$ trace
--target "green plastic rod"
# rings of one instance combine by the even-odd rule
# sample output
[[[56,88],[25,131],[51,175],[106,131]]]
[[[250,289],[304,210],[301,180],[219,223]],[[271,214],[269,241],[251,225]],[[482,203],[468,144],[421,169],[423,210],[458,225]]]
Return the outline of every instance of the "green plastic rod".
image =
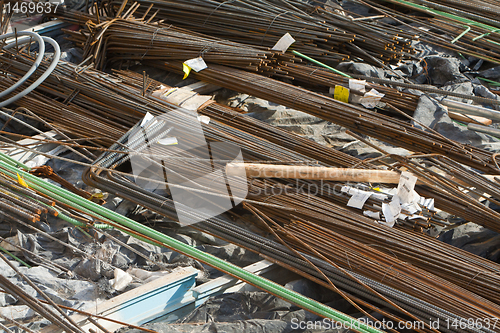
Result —
[[[444,17],[458,21],[470,26],[470,25],[479,27],[483,28],[492,32],[496,32],[499,28],[492,26],[479,22],[453,14],[445,12],[431,8],[421,5],[413,3],[403,0],[382,0],[384,1],[394,3],[398,3],[406,5],[410,7],[418,8],[418,9],[432,13],[438,16]]]
[[[25,262],[10,252],[4,248],[0,246],[0,250],[10,256],[17,261],[28,268],[30,268],[32,267]]]
[[[334,68],[316,60],[312,58],[297,51],[293,50],[292,53],[303,58],[312,62],[318,65],[328,69],[338,74],[348,78],[352,78],[352,77]]]
[[[461,38],[472,29],[471,28],[470,26],[466,26],[466,29],[453,40],[450,42],[453,44],[459,40]]]
[[[358,320],[321,303],[313,300],[298,293],[287,289],[283,286],[262,277],[249,272],[244,269],[212,255],[204,252],[155,230],[130,219],[97,204],[91,201],[85,199],[36,177],[26,172],[17,169],[11,165],[0,162],[2,166],[13,174],[19,172],[24,178],[28,182],[29,186],[41,192],[82,211],[90,211],[95,215],[99,215],[104,220],[108,219],[153,239],[161,243],[166,247],[200,261],[281,298],[286,300],[322,317],[331,319],[336,322],[341,323],[343,327],[347,327],[362,333],[381,333],[383,332]]]

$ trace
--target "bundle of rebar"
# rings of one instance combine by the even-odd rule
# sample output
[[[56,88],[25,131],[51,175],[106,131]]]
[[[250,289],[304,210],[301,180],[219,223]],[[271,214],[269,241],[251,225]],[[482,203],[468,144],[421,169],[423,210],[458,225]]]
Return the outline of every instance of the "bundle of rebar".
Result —
[[[0,205],[2,217],[6,217],[3,212],[5,212],[16,216],[24,220],[34,223],[40,220],[42,214],[50,213],[52,215],[57,216],[58,212],[52,208],[56,202],[39,195],[31,189],[24,187],[8,178],[4,175],[0,174]]]
[[[350,256],[363,257],[355,240],[359,238],[355,234],[362,231],[368,235],[376,228],[380,230],[381,242],[386,242],[390,236],[400,240],[397,244],[391,245],[387,249],[381,248],[386,254],[376,251],[378,256],[382,256],[391,262],[391,268],[381,263],[381,259],[369,258],[377,263],[379,270],[372,271],[371,278],[384,281],[384,277],[391,273],[386,270],[393,269],[396,276],[386,283],[396,289],[400,290],[404,278],[404,285],[412,285],[404,291],[416,297],[420,297],[430,291],[430,286],[436,283],[446,284],[449,289],[440,291],[434,290],[436,297],[426,296],[427,300],[437,307],[438,303],[452,313],[463,315],[467,313],[480,317],[488,313],[494,313],[499,310],[496,305],[458,287],[453,284],[458,282],[466,289],[478,291],[482,296],[496,299],[496,284],[489,279],[497,280],[495,264],[455,249],[429,238],[415,239],[416,235],[412,233],[405,235],[397,230],[375,225],[373,221],[313,195],[299,192],[292,194],[288,191],[281,194],[264,195],[265,191],[259,191],[260,196],[249,196],[252,200],[263,203],[247,203],[243,205],[250,210],[254,210],[258,216],[265,216],[285,225],[294,225],[297,219],[310,219],[332,223],[332,226],[341,230],[347,226],[357,230],[343,239],[353,245],[346,260],[340,259],[331,259],[331,261],[347,270],[354,270],[349,265]],[[103,167],[112,166],[117,167],[127,159],[116,156],[101,157],[86,176],[86,182],[107,191],[111,191],[152,209],[171,218],[175,218],[173,202],[167,198],[152,193],[128,181],[117,173],[107,171],[107,177],[101,176],[99,170]],[[447,268],[440,266],[427,267],[427,274],[412,267],[413,273],[408,270],[407,263],[415,264],[416,267],[425,266],[425,262],[420,257],[424,253],[440,253],[439,260],[448,260],[452,266],[457,264],[461,267],[474,267],[469,273],[471,280],[463,279],[463,270],[456,277],[450,276]],[[279,187],[279,180],[264,185],[261,181],[254,181],[251,186],[260,187]],[[416,254],[413,245],[405,244],[401,239],[407,239],[409,243],[418,242],[423,251]],[[393,248],[402,253],[406,263],[393,259]],[[464,307],[460,301],[451,300],[459,294],[464,297],[471,308]],[[485,275],[485,280],[474,281],[474,274],[480,271]],[[373,239],[364,239],[366,246],[377,248]],[[214,225],[222,223],[216,219],[211,218],[203,224]],[[302,247],[301,250],[324,260],[309,248]],[[128,135],[113,148],[123,147],[126,142]],[[356,266],[355,271],[363,275],[364,266]],[[489,286],[487,293],[479,285],[484,283]],[[446,283],[435,276],[437,275],[448,280]],[[295,245],[293,241],[287,238],[287,244]],[[195,210],[189,213],[195,215],[200,213]],[[157,138],[151,137],[152,142],[156,142]],[[169,160],[169,170],[172,164]],[[190,167],[195,166],[189,162]],[[138,125],[133,131],[138,130]]]
[[[380,14],[388,16],[404,26],[406,31],[412,31],[420,36],[419,40],[428,44],[434,45],[495,63],[500,63],[500,53],[498,28],[500,24],[498,19],[499,7],[493,4],[479,1],[471,3],[464,1],[445,0],[441,1],[435,0],[357,0],[358,3],[368,6]],[[425,14],[425,16],[407,14],[408,10],[413,11],[418,11]]]
[[[78,32],[66,30],[72,40],[84,49],[84,58],[92,56],[96,68],[101,69],[109,62],[114,63],[121,61],[162,60],[186,60],[201,57],[207,62],[221,63],[229,66],[256,71],[268,72],[273,73],[274,69],[269,64],[279,58],[282,62],[287,58],[293,58],[293,55],[285,55],[271,51],[267,48],[241,44],[182,29],[170,24],[158,23],[154,25],[130,19],[134,11],[130,11],[126,18],[116,18],[112,20],[104,20],[99,24],[92,21],[95,17],[77,12],[66,12],[63,18],[66,22],[79,23],[86,22],[85,29]]]
[[[117,15],[131,8],[136,11],[138,17],[147,13],[151,9],[150,5],[154,5],[153,9],[155,17],[178,26],[232,41],[261,46],[272,47],[287,32],[295,39],[294,49],[326,62],[334,62],[363,59],[374,64],[373,57],[382,62],[406,58],[415,54],[410,42],[415,35],[405,33],[395,28],[369,29],[360,21],[353,21],[346,16],[340,15],[332,20],[326,20],[320,13],[326,12],[324,8],[301,1],[292,1],[284,2],[268,0],[262,0],[257,3],[250,1],[242,1],[232,2],[215,0],[209,1],[192,0],[186,1],[158,1],[142,0],[133,4],[120,1],[111,1]],[[125,5],[125,10],[121,8]]]
[[[332,98],[270,78],[232,68],[216,65],[212,65],[208,68],[193,75],[200,80],[245,93],[282,105],[302,111],[323,119],[343,126],[351,130],[415,152],[442,154],[464,164],[489,173],[496,174],[500,171],[496,166],[492,153],[485,150],[473,147],[466,147],[435,132],[430,132],[417,128],[406,122],[350,104],[343,103]],[[180,63],[154,63],[159,67],[179,72]]]
[[[292,63],[280,63],[280,69],[286,72],[288,76],[292,77],[294,81],[301,84],[306,87],[319,92],[329,93],[331,88],[340,85],[349,88],[349,81],[350,79],[326,69],[320,68],[316,66],[310,66],[302,64]],[[419,97],[410,93],[399,91],[396,89],[379,84],[371,84],[369,83],[364,86],[368,90],[374,89],[385,95],[381,99],[381,103],[389,103],[399,109],[411,114],[416,110]],[[364,91],[357,91],[354,89],[350,89],[350,94],[359,96],[360,97],[364,96]]]

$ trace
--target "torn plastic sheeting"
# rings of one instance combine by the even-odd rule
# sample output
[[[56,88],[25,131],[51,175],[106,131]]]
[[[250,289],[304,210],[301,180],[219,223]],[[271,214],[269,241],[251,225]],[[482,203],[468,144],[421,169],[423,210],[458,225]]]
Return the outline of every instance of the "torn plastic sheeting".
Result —
[[[141,325],[178,309],[195,300],[191,291],[196,283],[195,278],[199,271],[191,267],[184,267],[163,276],[149,283],[140,286],[90,308],[89,311],[98,315],[130,324],[135,325]],[[82,314],[76,314],[70,317],[83,331],[87,332],[89,328],[96,328],[93,324],[88,322],[88,317]],[[95,320],[109,331],[115,331],[123,325],[100,319]],[[61,332],[60,328],[54,324],[39,331],[42,333],[57,333]],[[122,274],[128,274],[122,271]]]

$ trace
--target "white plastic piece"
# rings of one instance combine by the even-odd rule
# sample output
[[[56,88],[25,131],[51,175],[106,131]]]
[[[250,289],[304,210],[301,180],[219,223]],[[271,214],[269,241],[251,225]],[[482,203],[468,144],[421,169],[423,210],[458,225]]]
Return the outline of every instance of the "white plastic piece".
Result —
[[[148,112],[147,112],[142,121],[140,126],[143,127],[151,120],[155,117],[154,116]]]
[[[274,45],[272,49],[273,51],[277,51],[286,52],[290,46],[292,44],[296,41],[295,40],[288,32],[286,34],[282,36],[278,42]]]
[[[365,93],[366,91],[366,80],[349,79],[349,89],[352,90],[358,91],[362,93]]]
[[[375,108],[380,101],[385,95],[385,94],[380,93],[374,89],[373,89],[368,92],[365,93],[364,97],[361,98],[361,103],[364,107],[369,108]]]
[[[417,202],[421,198],[414,190],[415,185],[417,181],[417,177],[412,174],[408,172],[402,172],[399,183],[397,189],[397,194],[402,204],[407,204],[413,202]]]
[[[401,207],[399,198],[396,196],[394,196],[392,201],[389,204],[385,203],[382,204],[382,211],[385,218],[386,222],[385,224],[390,227],[393,227],[395,223],[396,219],[399,215],[401,211]]]
[[[176,137],[166,137],[158,140],[158,144],[165,145],[177,145],[178,143],[178,141]]]
[[[363,210],[363,215],[364,215],[368,217],[376,220],[380,220],[381,219],[380,212],[376,212],[368,210],[364,211]]]
[[[365,203],[369,198],[372,194],[372,192],[371,192],[359,190],[352,195],[347,204],[348,207],[353,207],[355,208],[362,209]]]
[[[421,197],[419,201],[420,204],[425,207],[429,210],[433,211],[435,210],[434,203],[434,198],[425,198]]]
[[[131,275],[118,268],[115,268],[114,273],[114,278],[110,282],[113,288],[118,291],[122,291],[132,282],[133,278]]]
[[[210,117],[203,115],[199,115],[197,118],[200,122],[208,125],[210,122]]]
[[[196,72],[198,72],[208,67],[202,57],[199,57],[191,59],[185,61],[184,63],[190,67],[190,68]]]

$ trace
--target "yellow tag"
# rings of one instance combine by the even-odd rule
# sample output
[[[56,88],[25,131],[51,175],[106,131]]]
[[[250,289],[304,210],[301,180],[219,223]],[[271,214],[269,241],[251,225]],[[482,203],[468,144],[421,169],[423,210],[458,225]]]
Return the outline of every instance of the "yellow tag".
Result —
[[[379,192],[381,191],[379,187],[376,187],[371,189]]]
[[[95,198],[98,199],[102,199],[104,198],[104,194],[99,192],[93,194],[87,199],[90,200],[91,200]]]
[[[26,188],[29,188],[27,184],[23,178],[19,175],[19,174],[18,172],[17,175],[18,183],[22,186]]]
[[[183,79],[183,80],[187,78],[190,73],[191,69],[191,67],[190,67],[184,63],[183,64],[183,72],[185,73]]]
[[[342,86],[337,85],[335,86],[334,95],[334,99],[338,100],[345,103],[348,103],[349,97],[349,89]]]

